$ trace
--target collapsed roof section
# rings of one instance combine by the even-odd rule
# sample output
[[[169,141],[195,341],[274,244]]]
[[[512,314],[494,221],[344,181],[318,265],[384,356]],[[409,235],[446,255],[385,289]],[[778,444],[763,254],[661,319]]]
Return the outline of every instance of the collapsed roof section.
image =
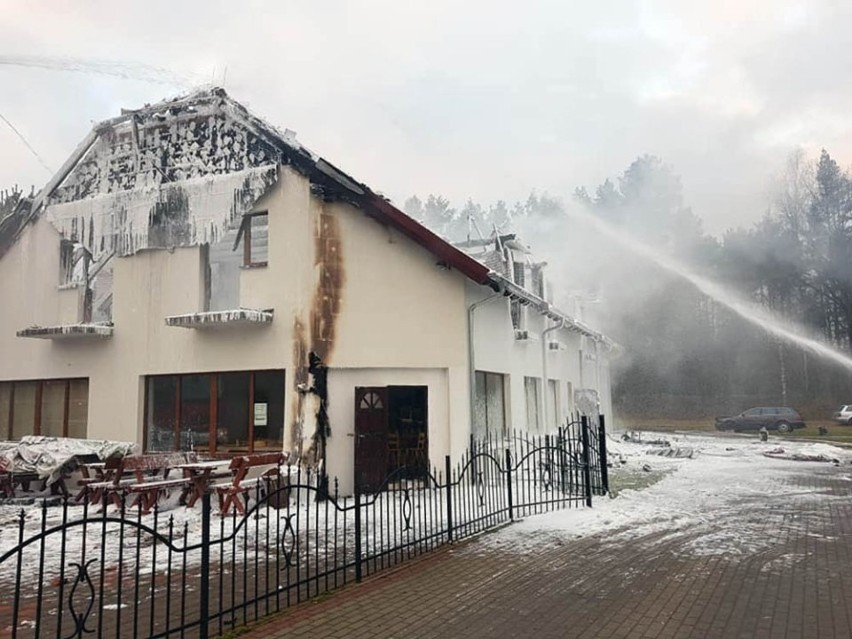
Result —
[[[326,199],[347,201],[372,217],[402,233],[432,253],[443,266],[454,268],[471,280],[511,296],[520,296],[553,319],[568,320],[577,330],[597,340],[606,341],[602,335],[586,328],[489,268],[406,215],[381,196],[300,144],[290,130],[283,133],[254,115],[219,88],[210,88],[134,110],[124,110],[120,116],[97,124],[53,178],[35,197],[22,200],[13,214],[0,221],[0,259],[15,242],[28,223],[44,215],[66,240],[82,244],[92,254],[96,272],[110,273],[102,265],[116,255],[130,255],[144,248],[182,246],[216,242],[234,227],[278,179],[278,165],[290,166],[310,179],[313,193]]]

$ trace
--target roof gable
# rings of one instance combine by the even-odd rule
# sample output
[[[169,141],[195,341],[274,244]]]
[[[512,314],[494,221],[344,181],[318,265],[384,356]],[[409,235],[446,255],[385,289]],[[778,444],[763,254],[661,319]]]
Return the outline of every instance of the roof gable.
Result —
[[[174,207],[177,218],[186,217],[186,207],[193,209],[191,187],[199,188],[205,180],[228,179],[228,189],[236,193],[225,219],[199,221],[190,214],[195,223],[179,223],[178,244],[215,240],[221,233],[223,223],[230,224],[256,201],[269,185],[269,170],[279,164],[291,165],[310,179],[314,192],[323,197],[348,201],[379,221],[395,228],[429,250],[444,264],[456,268],[479,283],[487,282],[488,269],[399,210],[384,198],[301,145],[289,131],[280,132],[228,96],[223,89],[213,88],[123,113],[117,117],[97,124],[59,171],[35,197],[0,226],[0,258],[30,220],[47,212],[50,220],[66,238],[83,242],[95,255],[114,250],[123,255],[148,246],[148,237],[142,231],[147,221]],[[115,236],[115,247],[107,246]]]
[[[250,129],[227,108],[233,102],[224,96],[211,92],[126,113],[121,117],[96,125],[93,138],[45,199],[48,204],[65,203],[99,195],[139,189],[153,189],[164,185],[202,177],[228,174],[279,163],[282,155],[269,138]]]

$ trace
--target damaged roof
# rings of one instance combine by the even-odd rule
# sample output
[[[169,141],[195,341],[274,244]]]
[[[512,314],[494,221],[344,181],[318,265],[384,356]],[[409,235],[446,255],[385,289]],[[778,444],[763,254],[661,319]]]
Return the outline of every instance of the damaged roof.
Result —
[[[134,110],[124,110],[120,116],[98,123],[53,177],[34,197],[22,199],[12,214],[0,222],[0,259],[8,251],[28,224],[42,215],[48,206],[93,199],[99,193],[118,193],[130,189],[160,188],[184,183],[193,178],[282,165],[289,165],[310,179],[314,192],[328,198],[348,201],[379,221],[393,227],[434,253],[437,258],[480,284],[488,284],[488,268],[449,244],[390,204],[387,200],[299,143],[290,131],[282,132],[254,115],[220,88],[210,88]],[[208,113],[236,122],[243,131],[227,141],[221,130],[213,126],[209,132],[201,132],[202,144],[229,142],[239,150],[240,165],[233,166],[233,157],[216,158],[214,153],[200,149],[196,139],[189,144],[176,144],[174,131],[159,132],[157,122],[162,120],[162,129],[168,129],[176,118],[201,120],[202,127],[205,119],[197,117]],[[107,166],[97,166],[92,158],[96,145],[109,145],[113,153]],[[147,142],[144,126],[148,129],[147,138],[170,136],[165,143],[154,145]],[[130,253],[143,247],[131,243],[123,252]]]
[[[47,209],[62,209],[63,217],[53,216],[64,234],[78,235],[92,252],[128,254],[149,246],[150,237],[137,238],[123,233],[109,233],[104,222],[85,218],[79,211],[93,208],[104,193],[117,198],[128,192],[151,194],[150,210],[140,214],[155,217],[158,206],[171,204],[161,200],[193,197],[184,186],[216,175],[236,176],[245,183],[237,183],[236,193],[246,193],[241,207],[235,201],[229,213],[231,220],[268,188],[272,172],[279,164],[291,166],[309,179],[314,193],[327,199],[347,201],[381,223],[395,229],[432,253],[440,264],[455,269],[474,282],[516,298],[522,298],[545,315],[597,340],[609,342],[604,336],[579,323],[541,299],[510,282],[395,207],[387,199],[299,143],[291,131],[282,132],[251,113],[221,88],[214,87],[133,110],[123,110],[120,116],[97,123],[56,174],[34,197],[21,199],[13,213],[0,221],[0,259],[9,250],[29,223],[43,215]],[[181,231],[186,241],[211,241],[221,220],[205,220]],[[102,201],[100,215],[104,218],[113,215],[111,207]],[[96,233],[117,245],[104,247]],[[146,225],[143,220],[131,225],[135,230]]]

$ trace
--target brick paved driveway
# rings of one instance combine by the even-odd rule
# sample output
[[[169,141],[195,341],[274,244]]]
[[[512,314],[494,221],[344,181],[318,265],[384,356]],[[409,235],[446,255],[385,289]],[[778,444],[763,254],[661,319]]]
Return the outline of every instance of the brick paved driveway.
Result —
[[[538,546],[504,530],[455,547],[288,612],[248,632],[244,637],[288,638],[479,638],[521,637],[646,638],[852,638],[852,478],[849,467],[812,464],[788,498],[746,501],[723,516],[750,519],[749,533],[758,541],[749,552],[696,553],[697,534],[684,529],[674,536],[664,529],[623,541],[612,531],[577,539],[550,539]]]

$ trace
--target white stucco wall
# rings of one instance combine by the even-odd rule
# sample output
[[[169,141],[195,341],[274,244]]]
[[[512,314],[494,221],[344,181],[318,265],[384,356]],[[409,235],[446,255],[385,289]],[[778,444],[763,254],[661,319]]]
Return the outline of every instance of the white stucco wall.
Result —
[[[310,350],[320,351],[329,370],[331,436],[328,451],[329,469],[346,486],[351,486],[353,467],[354,393],[355,386],[425,385],[429,394],[429,451],[433,464],[440,464],[445,454],[457,459],[468,445],[470,408],[467,327],[469,305],[490,295],[492,290],[469,281],[461,273],[438,266],[434,255],[406,237],[347,204],[326,202],[312,194],[307,179],[289,168],[280,167],[278,182],[251,210],[269,212],[268,267],[240,270],[240,306],[275,310],[271,325],[197,330],[165,326],[165,317],[204,310],[204,250],[200,247],[143,250],[131,256],[114,258],[113,338],[66,341],[17,338],[14,332],[28,326],[70,323],[79,310],[79,290],[59,290],[59,234],[45,218],[32,224],[0,262],[0,380],[89,377],[89,437],[143,441],[144,378],[148,375],[274,369],[285,369],[285,448],[298,439],[311,440],[315,407],[295,390]],[[507,298],[501,296],[479,307],[474,314],[475,369],[508,374],[506,401],[509,427],[526,428],[524,376],[542,378],[542,342],[514,340]],[[560,351],[547,350],[549,378],[559,380],[560,422],[572,407],[567,384],[580,389],[580,335],[559,329],[547,337],[563,344]],[[608,367],[603,359],[599,376],[597,364],[586,362],[582,376],[585,387],[599,384],[605,413],[610,409]],[[528,308],[526,329],[537,336],[545,326],[545,319]]]
[[[14,332],[27,326],[71,323],[76,313],[77,290],[59,290],[59,234],[45,218],[26,229],[16,245],[0,261],[0,299],[13,300],[0,313],[0,381],[84,376],[90,379],[88,436],[143,442],[144,376],[154,374],[276,369],[286,369],[285,443],[301,420],[306,440],[313,430],[313,412],[295,392],[298,366],[304,366],[308,351],[323,346],[326,364],[332,369],[377,369],[383,385],[398,384],[416,370],[412,383],[429,382],[431,420],[445,433],[433,441],[442,454],[453,447],[450,424],[458,424],[457,446],[467,438],[467,381],[463,275],[437,267],[433,255],[415,243],[348,205],[324,202],[311,194],[307,179],[284,166],[278,183],[252,210],[269,212],[268,267],[240,271],[240,306],[275,310],[271,325],[197,330],[165,326],[165,316],[199,312],[203,307],[203,253],[200,247],[145,250],[114,261],[113,337],[101,340],[60,341],[18,338]],[[317,253],[321,242],[333,242],[342,255],[340,305],[333,318],[333,340],[320,344],[314,334],[314,316],[324,303],[317,284],[323,276]],[[340,429],[333,421],[332,433],[351,431],[352,415],[337,409],[332,420],[342,420]],[[333,218],[338,229],[334,239],[321,238],[318,225]],[[330,445],[344,450],[334,434]],[[339,391],[351,395],[354,386]]]
[[[531,334],[531,340],[516,340],[511,319],[509,298],[498,294],[474,309],[474,369],[481,371],[500,373],[508,376],[506,399],[507,421],[510,428],[527,430],[526,400],[524,386],[524,377],[543,378],[542,331],[556,324],[530,308],[526,308],[526,328]],[[545,349],[544,355],[547,359],[547,378],[558,382],[558,411],[559,423],[564,423],[573,408],[573,397],[569,396],[569,381],[572,391],[584,387],[597,389],[602,396],[602,413],[610,410],[608,366],[602,364],[600,377],[594,361],[590,362],[584,357],[583,375],[580,371],[581,349],[594,343],[590,339],[581,340],[580,334],[566,329],[556,329],[543,337],[547,342],[556,341],[560,343],[559,350]],[[489,291],[470,283],[466,287],[468,305],[488,299],[493,294]],[[606,351],[601,348],[601,362],[606,363]],[[543,398],[540,393],[540,414],[543,414]],[[542,380],[541,389],[547,389]],[[548,422],[553,418],[548,414]]]

